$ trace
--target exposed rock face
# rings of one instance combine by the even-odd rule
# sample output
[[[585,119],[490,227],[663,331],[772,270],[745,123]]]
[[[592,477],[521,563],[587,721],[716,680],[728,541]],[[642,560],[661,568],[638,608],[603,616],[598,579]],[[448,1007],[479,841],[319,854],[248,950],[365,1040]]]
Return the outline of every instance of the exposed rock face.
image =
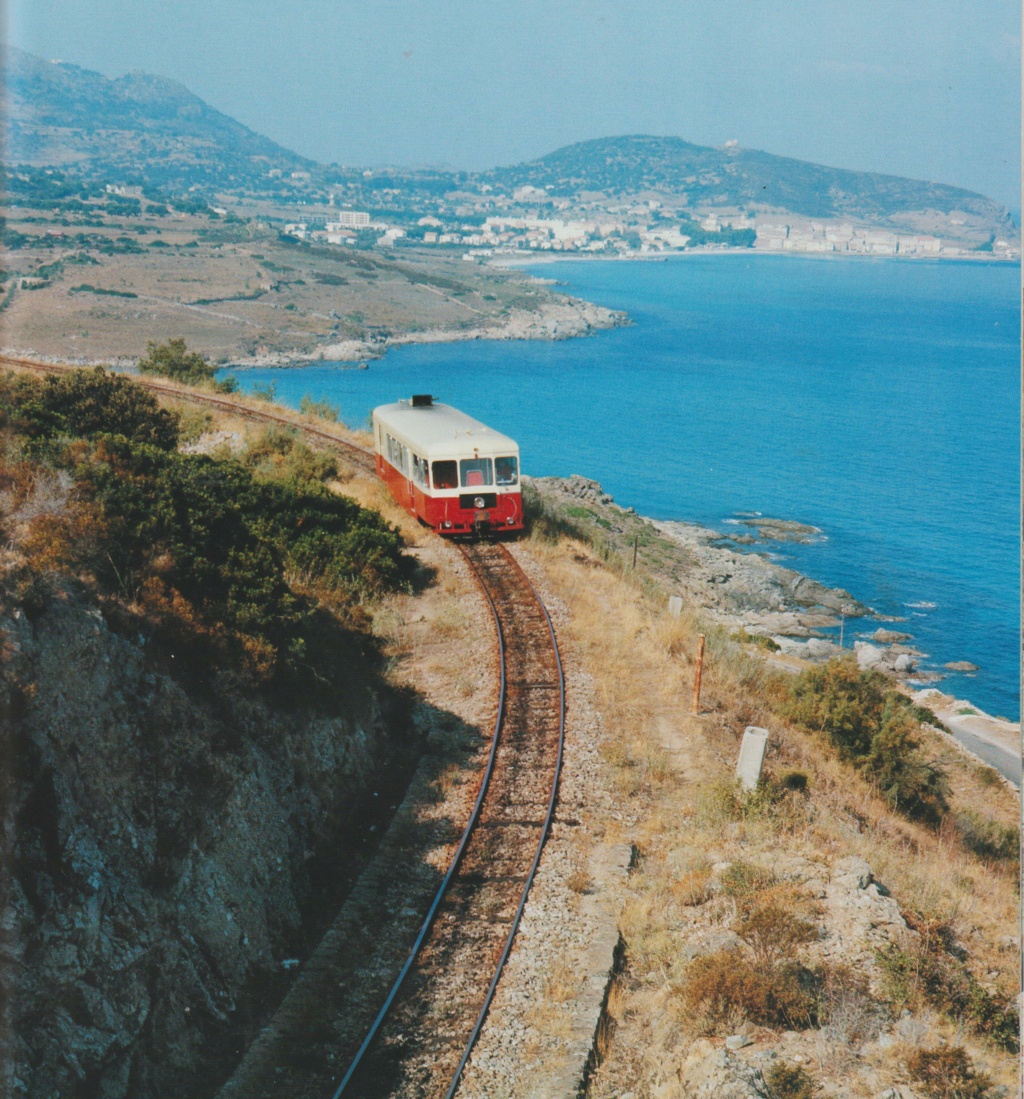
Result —
[[[760,1070],[725,1049],[717,1048],[706,1038],[696,1041],[682,1068],[681,1077],[683,1092],[689,1099],[773,1099],[773,1093],[768,1087]]]
[[[30,619],[22,609],[0,608],[0,722],[8,766],[2,809],[5,865],[11,869],[3,911],[2,976],[9,1001],[2,1031],[6,1095],[39,1097],[200,1095],[216,1081],[195,1079],[199,1050],[221,1036],[243,990],[265,987],[279,976],[310,896],[318,847],[337,836],[365,786],[386,763],[389,750],[379,696],[359,689],[345,717],[273,713],[258,698],[191,697],[174,678],[147,670],[144,642],[115,635],[96,609],[68,593],[49,597]]]

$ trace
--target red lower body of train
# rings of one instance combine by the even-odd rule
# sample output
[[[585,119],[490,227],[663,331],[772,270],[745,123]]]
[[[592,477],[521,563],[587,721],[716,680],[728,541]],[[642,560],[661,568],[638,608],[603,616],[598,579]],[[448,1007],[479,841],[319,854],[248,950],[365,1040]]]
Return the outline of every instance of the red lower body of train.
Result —
[[[491,486],[463,490],[456,496],[435,496],[408,478],[377,454],[376,459],[377,472],[397,502],[423,523],[442,535],[464,535],[476,533],[488,533],[517,532],[523,529],[522,499],[520,491],[497,493]]]

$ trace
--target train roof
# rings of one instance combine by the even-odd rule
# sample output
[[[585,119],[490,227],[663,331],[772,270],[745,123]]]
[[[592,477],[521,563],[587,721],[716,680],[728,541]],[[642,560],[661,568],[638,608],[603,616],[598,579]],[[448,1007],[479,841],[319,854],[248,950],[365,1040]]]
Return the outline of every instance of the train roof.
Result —
[[[400,401],[395,403],[378,406],[373,412],[373,419],[401,436],[423,457],[462,456],[478,449],[492,455],[503,454],[518,454],[518,446],[514,440],[449,405],[435,402],[416,406],[410,401]]]

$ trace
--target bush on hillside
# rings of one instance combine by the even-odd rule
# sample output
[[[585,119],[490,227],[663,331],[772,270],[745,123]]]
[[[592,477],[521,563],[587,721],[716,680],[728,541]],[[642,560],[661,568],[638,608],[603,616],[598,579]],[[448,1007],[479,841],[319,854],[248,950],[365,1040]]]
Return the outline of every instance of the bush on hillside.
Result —
[[[218,382],[215,378],[217,368],[198,352],[188,352],[184,338],[175,338],[161,344],[151,341],[147,345],[147,356],[137,363],[139,373],[160,376],[189,385],[210,385],[223,392],[235,392],[238,384],[232,376]]]
[[[57,441],[75,438],[89,438],[102,434],[119,435],[131,441],[156,447],[164,451],[174,449],[178,443],[179,421],[177,414],[160,407],[154,396],[125,376],[106,372],[101,366],[38,379],[25,375],[7,374],[0,382],[0,423],[35,441]]]
[[[851,659],[841,657],[802,672],[791,682],[783,711],[788,718],[810,730],[824,735],[838,750],[842,758],[854,763],[877,788],[893,807],[907,815],[934,824],[941,820],[948,809],[948,784],[943,772],[922,755],[918,733],[923,712],[895,689],[880,672],[860,670]]]
[[[812,1078],[801,1065],[794,1065],[780,1060],[773,1063],[765,1073],[765,1080],[774,1099],[814,1099],[816,1089]]]
[[[364,596],[400,587],[404,577],[400,535],[377,514],[329,491],[320,479],[332,469],[294,439],[263,447],[262,457],[286,454],[283,468],[258,475],[240,461],[177,452],[177,418],[158,408],[152,396],[128,378],[85,371],[43,381],[9,377],[0,380],[0,492],[17,512],[9,523],[34,575],[53,570],[73,573],[100,587],[111,609],[145,617],[178,669],[187,662],[202,675],[215,668],[239,670],[250,681],[273,687],[303,685],[303,701],[345,690],[346,656],[359,641],[341,623],[359,616],[354,604]]]
[[[933,1049],[916,1049],[907,1063],[908,1070],[928,1099],[982,1099],[992,1086],[992,1080],[985,1074],[976,1071],[965,1049],[961,1046],[943,1045]]]
[[[261,480],[279,480],[296,488],[321,484],[338,476],[337,459],[329,453],[312,449],[302,440],[297,431],[271,426],[250,442],[241,460]]]
[[[1018,827],[1006,825],[969,809],[956,811],[954,822],[954,826],[962,841],[971,851],[980,856],[1002,861],[1015,862],[1019,861],[1020,836]]]
[[[903,945],[891,944],[879,953],[878,957],[883,974],[885,994],[896,1010],[908,1007],[915,1010],[926,1004],[1011,1052],[1019,1051],[1019,1016],[1013,998],[989,990],[982,986],[966,966],[949,927],[940,923],[925,921],[907,912],[908,921],[919,937]]]

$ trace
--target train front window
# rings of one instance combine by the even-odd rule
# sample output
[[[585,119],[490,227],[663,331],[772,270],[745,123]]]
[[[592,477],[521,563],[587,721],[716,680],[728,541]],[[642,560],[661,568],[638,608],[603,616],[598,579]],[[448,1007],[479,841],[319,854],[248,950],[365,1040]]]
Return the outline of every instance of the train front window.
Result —
[[[517,458],[510,456],[495,458],[494,462],[495,478],[496,484],[500,486],[508,486],[517,485],[518,479]]]
[[[492,462],[490,458],[474,458],[472,459],[461,459],[460,464],[461,484],[463,488],[472,488],[493,485]]]
[[[432,462],[432,472],[433,488],[438,489],[454,489],[458,487],[458,476],[457,463],[453,460]]]

